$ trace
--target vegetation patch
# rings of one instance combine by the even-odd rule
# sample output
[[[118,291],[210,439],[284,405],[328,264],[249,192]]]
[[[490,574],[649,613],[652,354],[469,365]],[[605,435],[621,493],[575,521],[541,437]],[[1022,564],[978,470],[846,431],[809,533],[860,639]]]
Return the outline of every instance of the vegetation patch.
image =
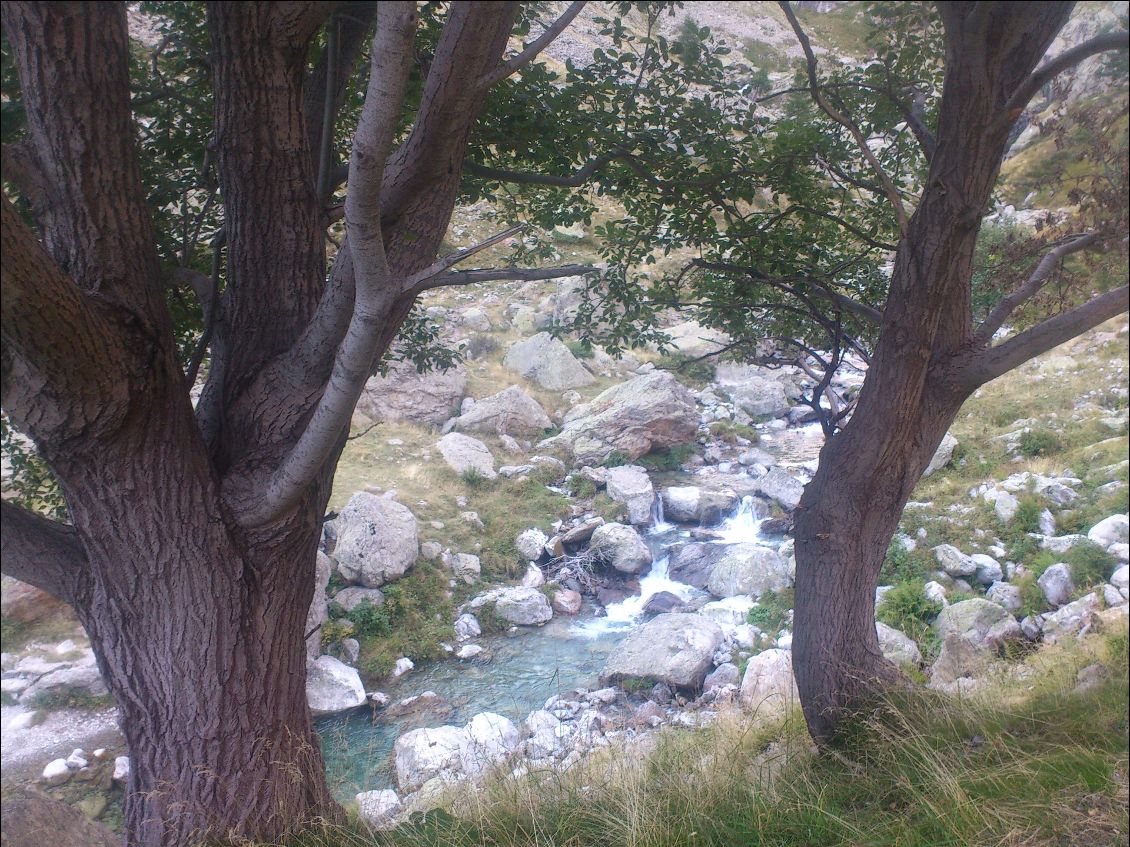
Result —
[[[879,621],[900,631],[917,642],[920,650],[925,658],[929,661],[936,655],[940,647],[939,640],[930,625],[943,609],[942,604],[926,597],[924,582],[915,580],[894,586],[884,594],[879,604],[876,617]]]

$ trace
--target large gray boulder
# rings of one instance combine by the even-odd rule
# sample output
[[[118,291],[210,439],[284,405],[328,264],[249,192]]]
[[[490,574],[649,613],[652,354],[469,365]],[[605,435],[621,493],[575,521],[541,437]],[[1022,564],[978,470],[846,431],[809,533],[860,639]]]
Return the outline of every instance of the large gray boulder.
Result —
[[[753,418],[780,418],[788,414],[790,407],[785,386],[777,379],[769,375],[752,377],[743,382],[726,387],[736,408],[740,409]]]
[[[717,623],[701,615],[681,613],[668,613],[657,616],[629,634],[608,656],[601,678],[603,684],[632,682],[639,683],[663,683],[673,689],[698,689],[712,666],[712,657],[722,643],[723,632]]]
[[[1109,516],[1095,524],[1087,533],[1088,539],[1105,550],[1114,544],[1127,542],[1130,538],[1130,516],[1119,514]]]
[[[915,641],[900,631],[881,622],[876,621],[876,629],[881,651],[886,659],[898,665],[905,665],[917,667],[922,663],[922,655]]]
[[[652,563],[652,553],[645,541],[633,527],[617,523],[607,523],[596,528],[590,540],[590,551],[621,573],[638,574],[646,570]]]
[[[451,432],[442,437],[436,445],[447,464],[459,475],[471,470],[486,479],[495,479],[497,475],[492,454],[483,442],[461,433]]]
[[[333,596],[333,602],[340,606],[346,613],[352,612],[363,603],[367,603],[373,607],[381,607],[386,600],[380,589],[357,586],[351,586],[340,590]]]
[[[649,524],[655,499],[654,489],[645,469],[639,466],[627,465],[609,469],[606,478],[606,493],[612,500],[622,503],[626,506],[629,523],[635,525],[644,525]]]
[[[723,352],[730,343],[729,337],[724,333],[704,326],[695,321],[686,321],[667,328],[663,331],[671,338],[670,347],[686,356],[698,358],[711,356]]]
[[[739,697],[741,704],[761,719],[768,720],[778,719],[786,714],[790,708],[799,703],[799,694],[797,690],[791,662],[791,652],[774,648],[762,652],[750,658],[741,685]]]
[[[328,655],[323,655],[307,665],[306,695],[309,707],[314,715],[331,714],[352,709],[364,704],[366,700],[365,690],[357,670]]]
[[[732,548],[743,548],[745,544],[724,544],[691,542],[672,548],[669,560],[668,571],[671,578],[706,591],[713,570],[717,563],[730,555]],[[739,550],[733,552],[734,556],[742,555]]]
[[[798,505],[805,486],[782,467],[773,467],[762,477],[756,482],[757,492],[775,501],[786,510],[792,511]]]
[[[514,436],[540,436],[553,425],[551,420],[537,400],[517,386],[510,386],[502,391],[479,400],[466,412],[454,420],[454,429],[460,431],[491,433]]]
[[[665,519],[688,523],[716,524],[737,507],[739,501],[735,493],[728,491],[712,491],[693,486],[673,486],[662,490],[661,494]]]
[[[465,744],[460,752],[460,760],[462,771],[468,775],[475,775],[496,763],[504,759],[517,750],[521,740],[517,729],[511,720],[501,715],[487,712],[476,715],[464,728],[467,737]]]
[[[1057,608],[1068,603],[1075,590],[1070,565],[1062,562],[1049,566],[1039,578],[1037,582],[1050,606]]]
[[[434,370],[421,375],[410,360],[389,362],[387,375],[371,377],[366,383],[356,407],[356,414],[362,421],[381,422],[407,421],[424,424],[441,425],[458,409],[466,390],[468,376],[465,367],[458,365],[444,372]]]
[[[1044,642],[1055,643],[1065,639],[1077,637],[1092,626],[1102,605],[1098,593],[1092,592],[1079,599],[1064,605],[1044,618],[1042,629]]]
[[[337,533],[337,541],[334,553],[339,573],[349,582],[375,588],[400,578],[415,562],[419,555],[418,522],[407,507],[388,497],[378,497],[367,492],[359,492],[353,495],[334,523]]]
[[[936,560],[944,572],[952,578],[964,578],[974,576],[978,568],[977,562],[953,546],[948,544],[938,545],[932,549]]]
[[[1023,639],[1023,634],[1018,622],[1005,608],[989,600],[978,598],[973,598],[946,606],[932,625],[939,638],[944,641],[951,633],[960,636],[975,646],[996,651],[1004,642]]]
[[[403,791],[413,791],[435,776],[456,775],[462,768],[461,756],[470,741],[466,730],[460,727],[448,726],[415,729],[403,734],[395,740],[393,753],[398,786]]]
[[[790,580],[788,562],[774,549],[751,543],[725,545],[725,551],[715,562],[708,579],[706,588],[716,597],[725,598],[740,595],[748,595],[755,598],[767,592],[776,592],[788,587]]]
[[[595,379],[561,341],[546,332],[542,332],[516,343],[508,351],[503,362],[505,368],[535,382],[543,388],[554,391],[562,391],[578,388],[592,383]]]
[[[518,625],[540,625],[550,621],[553,613],[549,601],[545,595],[536,589],[523,586],[515,586],[489,590],[470,601],[467,608],[473,612],[478,613],[480,609],[492,608],[495,615],[503,621]]]
[[[612,452],[618,452],[633,460],[653,450],[672,447],[693,441],[697,433],[698,415],[693,395],[668,372],[658,371],[639,376],[604,391],[588,403],[577,405],[566,414],[561,433],[538,444],[541,449],[567,449],[578,463],[597,464],[605,460]]]
[[[319,550],[316,555],[315,580],[314,594],[308,609],[304,632],[311,633],[306,639],[307,661],[314,661],[321,653],[322,627],[328,618],[326,588],[334,565],[328,556]]]
[[[947,432],[943,437],[936,451],[927,467],[923,472],[923,476],[929,476],[949,464],[952,460],[954,452],[959,443],[956,438]]]
[[[370,827],[381,829],[389,829],[393,827],[393,819],[401,811],[402,805],[396,792],[390,789],[381,789],[362,792],[358,793],[355,798],[358,806],[358,817]]]

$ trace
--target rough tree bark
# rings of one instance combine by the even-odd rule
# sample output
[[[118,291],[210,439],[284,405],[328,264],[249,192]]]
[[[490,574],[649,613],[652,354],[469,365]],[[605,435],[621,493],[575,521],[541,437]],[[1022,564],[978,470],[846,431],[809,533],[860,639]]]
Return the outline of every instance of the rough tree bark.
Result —
[[[991,336],[1006,315],[985,333],[974,327],[970,303],[973,252],[1012,126],[1035,91],[1033,70],[1070,13],[1073,3],[1010,4],[940,3],[946,38],[946,69],[936,140],[924,193],[900,240],[876,349],[852,419],[821,451],[818,471],[806,489],[795,515],[797,572],[793,661],[804,714],[813,738],[830,741],[845,711],[900,675],[881,655],[874,625],[874,593],[883,559],[908,498],[964,401],[979,385],[1126,309],[1125,286],[992,348]],[[1011,308],[1038,291],[1048,274],[1038,271]],[[1117,39],[1109,39],[1103,50],[1117,46]]]
[[[218,309],[208,385],[196,410],[190,402],[174,341],[136,153],[130,108],[125,3],[4,3],[4,27],[15,53],[28,120],[27,139],[5,153],[5,172],[30,204],[39,237],[3,196],[3,407],[19,427],[33,438],[60,482],[73,526],[63,527],[4,502],[3,570],[73,604],[90,637],[100,668],[121,711],[131,762],[125,819],[127,845],[182,845],[221,838],[275,839],[312,816],[336,816],[305,695],[304,623],[313,591],[314,561],[334,467],[345,439],[352,403],[422,289],[466,281],[434,261],[457,198],[466,141],[499,70],[518,9],[517,3],[452,3],[408,138],[394,149],[416,32],[416,3],[213,3],[208,6],[215,98],[215,147],[228,255],[227,285]],[[326,151],[310,122],[334,116],[366,28],[372,35],[372,72],[348,178],[347,241],[327,275],[325,245]],[[335,37],[339,52],[312,75],[322,95],[308,89],[306,62],[313,36],[339,6],[351,14]],[[538,270],[541,279],[587,269]],[[520,278],[521,269],[484,278]]]

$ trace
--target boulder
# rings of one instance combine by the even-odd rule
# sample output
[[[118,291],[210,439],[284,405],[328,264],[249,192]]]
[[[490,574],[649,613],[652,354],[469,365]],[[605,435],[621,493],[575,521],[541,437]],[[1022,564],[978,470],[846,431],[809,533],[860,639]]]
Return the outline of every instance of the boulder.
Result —
[[[988,664],[987,651],[976,645],[956,632],[950,632],[942,640],[942,644],[938,656],[929,670],[931,687],[946,690],[959,679],[976,677],[983,674]]]
[[[0,808],[3,824],[3,842],[4,847],[93,847],[115,847],[122,843],[122,838],[104,825],[91,820],[76,806],[45,796],[6,798]]]
[[[790,580],[788,562],[774,549],[752,543],[726,544],[723,554],[716,560],[708,578],[706,587],[715,597],[724,598],[740,595],[748,595],[755,598],[767,592],[776,592],[788,587]]]
[[[1060,562],[1049,566],[1039,578],[1037,582],[1050,606],[1057,608],[1068,603],[1075,591],[1070,564]]]
[[[535,564],[531,562],[527,564],[527,568],[519,584],[529,588],[539,588],[546,583],[545,575],[541,569]]]
[[[358,807],[358,817],[371,827],[382,829],[393,828],[393,819],[400,811],[402,807],[401,802],[396,792],[390,789],[360,792],[355,797]]]
[[[643,607],[644,614],[655,615],[671,612],[680,612],[687,610],[687,604],[679,597],[671,592],[665,591],[659,591],[648,598]]]
[[[954,452],[959,442],[954,436],[947,432],[943,437],[936,451],[927,467],[923,472],[923,476],[929,476],[949,464],[952,460]]]
[[[876,629],[881,651],[886,659],[898,665],[909,665],[917,668],[922,663],[922,655],[915,641],[900,631],[881,622],[876,621]]]
[[[645,525],[650,522],[655,496],[654,489],[646,470],[640,466],[626,465],[609,469],[606,478],[606,492],[612,500],[625,504],[629,522],[634,525]]]
[[[475,615],[469,613],[465,613],[460,615],[455,622],[454,627],[456,635],[459,640],[464,640],[480,636],[482,634],[479,622]]]
[[[731,491],[708,491],[695,486],[673,486],[663,490],[661,494],[665,519],[687,523],[716,524],[733,511],[738,506],[738,497]]]
[[[528,715],[524,723],[526,738],[524,742],[525,754],[532,759],[541,759],[553,757],[567,747],[573,733],[573,727],[546,710],[536,710]]]
[[[471,742],[465,729],[452,726],[440,726],[432,728],[422,728],[409,731],[396,739],[393,752],[397,782],[402,791],[413,791],[435,776],[455,775],[462,767],[462,753]]]
[[[465,774],[476,775],[491,765],[504,759],[516,750],[521,742],[517,728],[507,717],[494,713],[482,713],[475,716],[464,728],[466,735],[466,742],[460,752],[461,768]]]
[[[1126,515],[1112,515],[1095,524],[1087,533],[1087,538],[1105,550],[1115,543],[1125,543],[1130,540],[1130,518]]]
[[[761,494],[775,501],[786,510],[792,511],[798,505],[804,490],[804,485],[781,467],[773,467],[762,477],[756,483],[756,490]]]
[[[954,578],[964,578],[973,576],[977,571],[977,564],[971,557],[964,554],[954,546],[947,544],[935,546],[932,551],[939,565],[946,574]]]
[[[387,422],[408,421],[421,424],[441,425],[458,409],[467,386],[467,371],[461,364],[444,371],[433,370],[427,373],[418,373],[415,365],[409,360],[389,362],[386,376],[374,376],[367,381],[356,408],[356,415],[366,422]]]
[[[321,653],[321,637],[322,627],[328,618],[326,590],[333,567],[333,563],[327,555],[319,550],[316,554],[315,579],[314,593],[308,608],[304,631],[311,633],[306,639],[307,661],[314,661]]]
[[[986,592],[986,598],[997,603],[1012,613],[1019,611],[1024,606],[1020,588],[1010,583],[1002,581],[992,583]]]
[[[342,589],[334,595],[333,602],[340,606],[348,614],[365,602],[374,607],[379,607],[384,604],[385,600],[384,594],[379,589],[355,586]]]
[[[25,624],[31,624],[41,620],[74,619],[73,611],[66,603],[35,587],[5,575],[0,580],[0,613],[5,620]]]
[[[436,446],[446,462],[457,474],[473,471],[485,479],[495,479],[497,475],[492,454],[483,442],[461,433],[449,432],[440,439]]]
[[[743,545],[691,542],[671,548],[668,569],[669,576],[673,579],[706,591],[712,572],[716,564],[730,553],[732,547],[739,547]],[[734,551],[735,556],[740,555],[740,551]]]
[[[788,414],[790,406],[785,386],[771,375],[754,376],[742,382],[726,386],[734,406],[754,419],[781,418]]]
[[[800,702],[793,673],[790,651],[774,648],[758,653],[749,660],[740,688],[740,702],[747,709],[752,710],[759,719],[772,720],[784,716],[793,705]]]
[[[601,675],[602,684],[631,682],[640,683],[662,683],[673,689],[698,689],[712,666],[712,657],[722,643],[723,632],[717,623],[701,615],[682,613],[668,613],[657,616],[630,633],[610,652]]]
[[[539,448],[568,450],[578,463],[599,464],[615,451],[633,460],[653,450],[673,447],[693,441],[697,433],[698,415],[693,395],[667,371],[654,371],[634,378],[606,390],[588,403],[577,405],[565,415],[562,431],[557,435],[540,443]]]
[[[535,382],[543,388],[553,391],[563,391],[591,384],[595,378],[560,340],[545,331],[511,345],[502,362],[505,368]]]
[[[515,436],[539,436],[554,425],[539,402],[517,386],[510,386],[502,391],[477,401],[471,409],[455,419],[453,425],[455,430]]]
[[[992,557],[985,554],[976,553],[969,556],[977,568],[973,577],[978,584],[988,586],[1002,579],[1004,575],[1003,570],[999,562]]]
[[[1064,605],[1044,618],[1042,629],[1044,642],[1056,643],[1066,638],[1077,637],[1091,628],[1101,607],[1101,602],[1097,593],[1092,592],[1079,599]]]
[[[481,573],[481,563],[479,557],[474,554],[445,552],[442,557],[443,564],[450,569],[453,577],[469,585],[477,581]]]
[[[720,665],[705,678],[703,685],[704,693],[723,686],[728,685],[739,686],[741,681],[741,675],[737,666],[730,662],[727,662]]]
[[[686,356],[695,358],[711,356],[723,352],[731,340],[725,333],[706,327],[695,321],[686,321],[664,329],[664,333],[670,337],[670,347]]]
[[[536,589],[518,586],[494,589],[479,595],[468,604],[469,609],[476,612],[485,607],[493,607],[494,614],[503,621],[518,625],[542,625],[552,618],[552,609],[546,596]]]
[[[539,528],[529,528],[518,534],[515,543],[516,548],[520,556],[525,560],[536,562],[543,556],[545,544],[550,540]]]
[[[306,693],[309,706],[314,715],[331,714],[352,709],[364,704],[366,700],[365,690],[357,670],[328,655],[323,655],[307,665]]]
[[[596,528],[590,540],[590,551],[619,572],[629,574],[637,574],[646,570],[652,563],[652,553],[645,541],[633,527],[617,523],[606,523]]]
[[[379,497],[366,492],[358,492],[352,496],[338,518],[334,521],[338,537],[334,552],[339,573],[349,582],[373,588],[400,578],[415,562],[419,554],[418,528],[415,517],[407,507],[388,497]]]
[[[1114,571],[1110,579],[1110,584],[1116,588],[1120,593],[1124,600],[1130,597],[1130,566],[1124,565]]]
[[[572,615],[580,614],[582,606],[582,595],[577,591],[570,589],[559,589],[553,592],[551,603],[553,611],[561,614]]]
[[[58,666],[40,676],[20,693],[19,699],[22,704],[34,704],[40,697],[79,691],[94,697],[106,697],[109,692],[96,665],[83,663],[76,665]]]
[[[939,638],[943,640],[951,633],[958,635],[978,647],[996,651],[1006,641],[1022,639],[1023,634],[1015,618],[1003,607],[989,600],[978,598],[973,598],[946,606],[932,625]]]

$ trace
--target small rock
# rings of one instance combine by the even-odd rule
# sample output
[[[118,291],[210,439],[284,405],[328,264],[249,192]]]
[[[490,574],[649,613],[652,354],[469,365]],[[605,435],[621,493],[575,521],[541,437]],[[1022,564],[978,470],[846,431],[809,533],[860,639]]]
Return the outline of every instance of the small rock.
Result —
[[[42,773],[42,778],[49,785],[53,786],[60,785],[68,781],[71,777],[72,771],[67,764],[67,759],[59,758],[48,763],[45,767]]]
[[[1057,608],[1069,602],[1075,590],[1070,565],[1063,563],[1056,563],[1047,568],[1037,581],[1048,602],[1053,608]]]

